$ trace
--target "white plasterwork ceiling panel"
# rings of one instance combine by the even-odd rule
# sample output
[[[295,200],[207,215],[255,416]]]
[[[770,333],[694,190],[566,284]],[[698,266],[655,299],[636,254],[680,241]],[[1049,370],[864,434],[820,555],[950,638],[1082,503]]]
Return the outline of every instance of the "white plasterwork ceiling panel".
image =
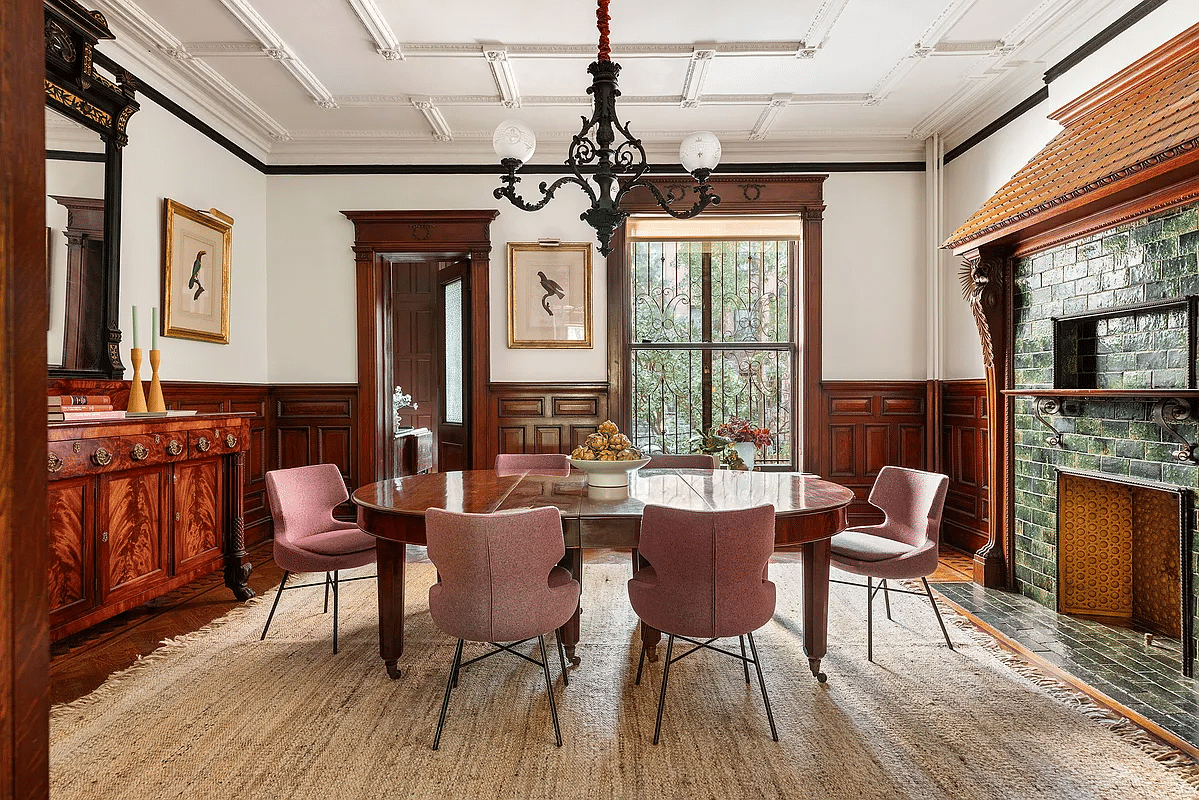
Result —
[[[253,36],[218,0],[137,0],[134,4],[182,41],[226,42],[231,41],[251,43],[256,41]]]

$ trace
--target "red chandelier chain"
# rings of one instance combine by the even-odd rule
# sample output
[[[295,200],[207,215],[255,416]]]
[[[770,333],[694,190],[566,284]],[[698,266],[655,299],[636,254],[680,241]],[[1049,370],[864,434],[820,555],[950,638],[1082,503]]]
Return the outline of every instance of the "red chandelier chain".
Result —
[[[609,0],[598,0],[598,6],[596,15],[597,19],[597,24],[600,34],[597,61],[610,61],[609,28],[609,21],[610,19],[608,11]]]

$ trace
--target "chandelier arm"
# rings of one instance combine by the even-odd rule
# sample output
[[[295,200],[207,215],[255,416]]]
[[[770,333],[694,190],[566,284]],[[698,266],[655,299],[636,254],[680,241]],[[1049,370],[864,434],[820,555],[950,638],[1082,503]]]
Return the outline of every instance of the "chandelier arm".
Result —
[[[502,176],[501,180],[505,185],[494,190],[492,195],[497,199],[507,198],[515,207],[525,211],[537,211],[546,206],[560,187],[569,183],[577,184],[590,195],[594,196],[590,188],[585,181],[575,175],[564,176],[548,186],[546,182],[542,182],[538,187],[543,196],[538,202],[529,203],[517,194],[515,190],[515,184],[521,179],[513,174]]]
[[[672,217],[679,219],[686,219],[696,216],[710,205],[720,205],[720,196],[712,193],[710,184],[703,182],[691,190],[700,196],[689,210],[683,211],[678,211],[670,207],[670,202],[652,182],[639,177],[624,184],[617,196],[615,203],[619,204],[626,194],[634,188],[643,187],[651,192],[660,208]]]

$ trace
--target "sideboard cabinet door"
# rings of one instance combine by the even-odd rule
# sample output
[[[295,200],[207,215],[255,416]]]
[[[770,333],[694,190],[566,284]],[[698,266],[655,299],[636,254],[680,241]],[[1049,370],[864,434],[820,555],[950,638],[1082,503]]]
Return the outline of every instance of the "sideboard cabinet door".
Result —
[[[94,538],[94,502],[96,478],[84,477],[48,482],[48,499],[50,551],[48,582],[49,605],[52,628],[87,612],[95,605]]]
[[[222,510],[223,478],[220,461],[216,459],[175,464],[174,499],[175,520],[173,525],[174,565],[173,573],[180,573],[204,561],[220,559],[222,550],[222,526],[219,514]]]
[[[107,603],[147,589],[165,578],[167,565],[165,539],[170,466],[123,472],[100,477],[100,506],[97,524],[99,531],[99,563],[101,583],[101,601]]]

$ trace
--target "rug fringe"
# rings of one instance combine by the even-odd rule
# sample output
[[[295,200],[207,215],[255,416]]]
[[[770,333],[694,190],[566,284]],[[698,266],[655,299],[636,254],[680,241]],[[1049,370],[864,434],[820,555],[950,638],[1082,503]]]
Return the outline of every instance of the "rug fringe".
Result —
[[[201,641],[227,625],[253,612],[256,607],[264,602],[269,591],[248,600],[194,631],[160,641],[159,646],[151,653],[138,657],[135,663],[124,669],[113,673],[98,687],[91,692],[71,702],[52,705],[49,712],[49,718],[52,723],[61,722],[114,694],[122,684],[141,671],[169,659],[195,643]]]
[[[969,635],[972,641],[988,651],[1007,667],[1033,684],[1051,698],[1073,708],[1110,731],[1135,748],[1140,750],[1168,769],[1177,777],[1192,787],[1199,788],[1199,762],[1190,754],[1162,740],[1134,721],[1042,669],[1006,647],[938,595],[936,599],[942,612],[955,627]]]

